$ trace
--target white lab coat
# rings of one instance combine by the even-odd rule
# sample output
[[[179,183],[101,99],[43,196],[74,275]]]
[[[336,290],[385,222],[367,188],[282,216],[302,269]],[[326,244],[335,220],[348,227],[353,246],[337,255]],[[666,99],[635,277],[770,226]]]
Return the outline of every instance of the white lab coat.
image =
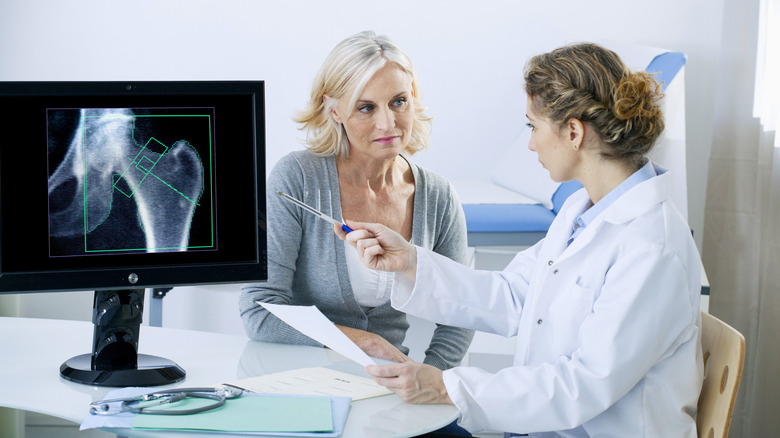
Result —
[[[687,224],[670,200],[669,173],[656,165],[658,175],[630,189],[586,227],[570,246],[566,246],[575,218],[589,200],[584,188],[569,198],[551,226],[545,239],[521,253],[502,272],[474,271],[419,247],[416,284],[396,273],[391,304],[400,310],[435,321],[518,338],[513,366],[494,374],[472,367],[459,367],[444,372],[444,381],[451,399],[462,413],[460,424],[469,431],[496,430],[543,436],[588,437],[696,437],[695,413],[703,375],[700,340],[700,259]]]

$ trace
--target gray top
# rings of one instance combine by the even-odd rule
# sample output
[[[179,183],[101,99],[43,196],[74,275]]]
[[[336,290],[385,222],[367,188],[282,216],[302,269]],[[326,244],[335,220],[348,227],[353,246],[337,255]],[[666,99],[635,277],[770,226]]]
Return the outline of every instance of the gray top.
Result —
[[[267,180],[268,282],[243,285],[239,305],[246,332],[252,339],[260,341],[322,346],[317,342],[302,334],[257,305],[256,301],[295,305],[314,305],[335,324],[364,330],[380,335],[405,354],[410,350],[402,344],[409,325],[404,314],[392,308],[389,301],[374,308],[363,308],[355,299],[349,278],[343,243],[333,232],[331,224],[309,213],[278,195],[277,190],[288,194],[338,220],[342,219],[336,160],[334,156],[320,157],[306,150],[289,153],[276,164]],[[411,243],[431,250],[462,263],[466,263],[467,245],[465,217],[456,193],[447,180],[410,162],[415,182],[413,222]],[[446,370],[459,364],[471,342],[474,331],[437,324],[423,362]]]

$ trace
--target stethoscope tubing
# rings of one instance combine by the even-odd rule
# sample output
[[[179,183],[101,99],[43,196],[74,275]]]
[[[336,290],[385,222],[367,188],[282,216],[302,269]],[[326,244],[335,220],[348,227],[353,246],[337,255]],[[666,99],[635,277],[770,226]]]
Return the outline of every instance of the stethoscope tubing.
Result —
[[[134,412],[138,414],[169,415],[190,415],[214,409],[224,405],[227,399],[238,397],[243,391],[231,388],[227,389],[221,388],[197,387],[195,388],[181,388],[171,391],[150,393],[138,396],[105,400],[91,403],[90,412],[97,415],[112,415],[125,412]],[[193,409],[154,409],[158,406],[178,402],[188,397],[210,399],[216,402]],[[121,403],[119,409],[111,410],[110,403]],[[143,401],[153,402],[153,405],[139,406]]]

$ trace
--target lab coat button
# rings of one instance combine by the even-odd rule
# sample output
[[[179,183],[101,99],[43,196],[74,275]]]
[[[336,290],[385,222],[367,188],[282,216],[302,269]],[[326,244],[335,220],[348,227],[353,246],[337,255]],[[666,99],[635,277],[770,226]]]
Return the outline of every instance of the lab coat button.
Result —
[[[553,274],[557,274],[558,273],[558,269],[555,269],[553,272]]]
[[[549,260],[548,262],[548,266],[550,266],[554,263],[553,260]]]
[[[537,320],[537,324],[540,325],[543,323],[543,318],[542,320],[541,318]]]

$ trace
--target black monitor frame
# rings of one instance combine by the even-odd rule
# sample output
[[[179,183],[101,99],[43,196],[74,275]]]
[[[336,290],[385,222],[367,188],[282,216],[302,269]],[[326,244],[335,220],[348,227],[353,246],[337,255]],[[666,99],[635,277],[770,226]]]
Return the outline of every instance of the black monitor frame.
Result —
[[[140,81],[136,82],[0,82],[0,129],[9,134],[0,150],[0,294],[95,290],[92,319],[95,326],[92,352],[66,361],[61,368],[62,378],[78,382],[103,386],[143,386],[167,384],[184,379],[184,371],[170,361],[138,354],[138,338],[145,289],[192,285],[253,282],[267,280],[265,228],[265,118],[263,81]],[[78,254],[52,250],[52,206],[44,206],[52,174],[50,129],[52,111],[60,111],[68,117],[85,108],[161,111],[177,115],[183,110],[207,109],[210,144],[200,149],[205,177],[204,190],[212,206],[210,222],[211,240],[206,244],[191,248],[147,248],[131,246],[118,250]],[[47,215],[45,222],[38,216]]]

